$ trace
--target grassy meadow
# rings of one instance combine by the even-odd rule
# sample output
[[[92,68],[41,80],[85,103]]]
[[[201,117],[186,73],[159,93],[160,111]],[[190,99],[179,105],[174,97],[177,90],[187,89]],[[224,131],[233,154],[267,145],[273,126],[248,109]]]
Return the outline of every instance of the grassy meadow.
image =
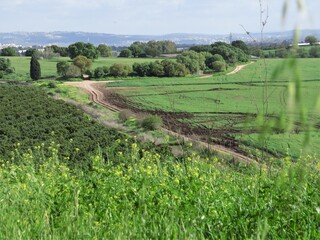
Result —
[[[128,153],[117,152],[114,157],[107,160],[97,153],[88,159],[92,169],[70,168],[64,160],[58,157],[59,148],[54,145],[39,145],[27,153],[17,149],[10,160],[0,159],[0,202],[0,238],[5,239],[319,239],[320,201],[319,190],[320,184],[318,159],[309,156],[293,164],[290,159],[273,160],[274,167],[260,171],[247,166],[229,167],[221,160],[214,158],[201,159],[196,153],[189,152],[184,158],[177,160],[163,154],[155,154],[141,148],[135,142],[127,147]],[[115,144],[128,144],[118,139]],[[106,149],[112,152],[113,142]]]
[[[270,122],[278,120],[278,116],[287,116],[297,118],[300,113],[296,112],[288,113],[289,86],[296,80],[295,75],[299,74],[301,81],[301,103],[305,112],[309,115],[310,125],[319,127],[319,110],[317,104],[319,98],[320,76],[320,59],[297,59],[299,68],[298,72],[293,73],[291,68],[285,68],[275,75],[275,70],[284,64],[284,60],[278,59],[271,60],[260,60],[246,67],[235,75],[220,75],[209,78],[194,77],[170,79],[140,79],[111,83],[108,87],[114,87],[115,91],[124,96],[135,106],[150,110],[158,109],[170,112],[184,112],[191,113],[194,117],[186,119],[179,119],[179,121],[186,122],[195,127],[201,127],[208,130],[208,134],[215,131],[225,130],[225,134],[235,137],[245,149],[251,146],[253,152],[259,145],[259,136],[257,126],[257,115],[263,113],[270,116]],[[280,133],[268,135],[272,154],[284,156],[288,153],[297,158],[303,149],[305,132],[299,128],[299,123],[292,127],[296,130],[288,133]],[[320,146],[320,136],[318,128],[309,131],[310,140],[309,151],[320,154],[320,150],[314,146]],[[128,89],[117,90],[117,87],[128,87]]]

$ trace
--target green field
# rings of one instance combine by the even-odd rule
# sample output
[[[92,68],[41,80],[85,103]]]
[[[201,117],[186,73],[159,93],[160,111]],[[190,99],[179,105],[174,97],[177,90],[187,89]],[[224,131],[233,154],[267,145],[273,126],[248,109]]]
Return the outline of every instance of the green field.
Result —
[[[192,114],[192,117],[176,119],[179,121],[187,123],[195,129],[200,128],[206,130],[211,137],[215,138],[215,132],[217,138],[225,136],[235,138],[243,149],[251,148],[252,152],[256,148],[260,148],[258,141],[259,133],[256,122],[256,115],[263,113],[269,115],[269,121],[276,121],[280,115],[297,118],[299,112],[288,114],[288,102],[289,92],[288,87],[299,74],[301,81],[301,99],[300,103],[309,115],[310,124],[319,126],[319,111],[315,108],[319,96],[320,78],[319,59],[298,59],[299,72],[293,73],[292,68],[284,68],[273,78],[275,69],[283,64],[285,60],[275,59],[255,62],[236,74],[227,76],[223,75],[203,79],[195,77],[168,79],[143,79],[131,80],[109,84],[108,86],[119,87],[128,87],[128,89],[114,90],[125,97],[133,105],[142,109],[153,110],[157,109],[169,112],[186,112]],[[305,132],[299,128],[299,123],[293,127],[298,129],[283,134],[279,133],[269,135],[268,140],[270,149],[274,155],[284,155],[288,153],[295,157],[299,156],[303,147]],[[313,129],[308,133],[311,138],[308,151],[319,154],[320,136],[318,129]]]
[[[4,57],[10,59],[12,67],[14,67],[17,72],[13,75],[6,76],[9,80],[30,80],[30,57]],[[162,59],[152,59],[146,58],[148,59],[138,58],[101,58],[94,60],[94,61],[91,67],[91,71],[98,67],[108,66],[109,67],[115,63],[122,63],[131,65],[136,62],[140,63],[143,62],[147,62],[154,61]],[[70,58],[64,57],[52,59],[51,60],[41,59],[39,61],[41,68],[42,78],[56,78],[58,77],[56,68],[56,64],[60,61],[69,61],[71,64],[72,60]]]

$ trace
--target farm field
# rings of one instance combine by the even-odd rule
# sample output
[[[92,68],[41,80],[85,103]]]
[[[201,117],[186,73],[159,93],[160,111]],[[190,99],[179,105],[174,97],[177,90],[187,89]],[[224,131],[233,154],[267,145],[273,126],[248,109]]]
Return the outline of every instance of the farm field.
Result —
[[[164,149],[151,144],[145,145],[128,136],[111,129],[104,128],[74,107],[48,97],[46,93],[32,86],[16,86],[1,84],[0,89],[1,104],[0,109],[0,197],[1,201],[0,208],[0,239],[7,239],[158,239],[247,239],[263,236],[276,239],[317,239],[320,200],[319,195],[319,160],[311,155],[294,163],[289,159],[275,159],[274,164],[268,168],[259,168],[241,163],[232,165],[212,154],[204,157],[195,152],[191,147],[187,148],[182,156],[176,157]]]
[[[204,139],[216,142],[253,153],[261,147],[258,140],[259,136],[256,121],[259,113],[267,113],[270,122],[279,120],[279,116],[298,117],[298,112],[288,114],[288,85],[294,81],[296,75],[300,74],[301,84],[301,103],[304,109],[309,115],[309,122],[313,126],[307,134],[310,138],[309,148],[303,151],[319,154],[320,136],[319,129],[319,110],[315,108],[319,97],[320,79],[320,59],[298,59],[299,72],[294,73],[288,68],[281,67],[285,60],[275,59],[272,60],[259,61],[246,67],[235,75],[221,75],[208,78],[198,78],[194,77],[169,79],[138,79],[112,83],[107,85],[115,92],[124,97],[128,104],[128,108],[133,107],[155,112],[166,116],[167,125],[172,128],[180,128],[186,135],[201,135]],[[288,154],[296,158],[300,155],[303,148],[306,132],[302,130],[297,122],[292,131],[285,133],[278,132],[274,134],[270,134],[267,139],[270,153],[275,156],[284,156]],[[278,74],[274,75],[275,70],[280,66],[282,70]],[[188,124],[187,129],[182,125]],[[264,81],[268,81],[267,88]]]
[[[101,154],[105,155],[105,148],[116,139],[124,139],[128,137],[115,130],[103,127],[91,119],[80,110],[73,106],[67,104],[62,101],[53,100],[44,92],[35,87],[29,86],[15,86],[0,84],[0,98],[1,102],[0,109],[0,159],[14,157],[17,151],[27,152],[29,148],[31,153],[35,148],[45,145],[49,146],[55,143],[60,144],[58,157],[62,160],[67,160],[68,164],[73,165],[85,165],[91,154],[95,154],[96,150],[101,147]],[[126,151],[124,147],[119,146],[119,151]]]

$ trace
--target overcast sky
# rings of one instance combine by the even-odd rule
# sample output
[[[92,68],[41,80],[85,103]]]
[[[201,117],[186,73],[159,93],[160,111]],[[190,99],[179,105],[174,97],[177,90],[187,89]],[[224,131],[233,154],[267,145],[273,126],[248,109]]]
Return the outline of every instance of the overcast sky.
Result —
[[[225,34],[232,32],[237,33],[243,33],[242,24],[249,32],[260,32],[260,9],[259,0],[0,0],[0,32],[27,31],[39,32],[60,31],[78,31],[123,34],[149,34],[186,33]],[[298,13],[296,4],[297,0],[287,0],[290,4],[286,22],[282,24],[281,16],[284,0],[261,0],[263,4],[264,16],[266,18],[267,8],[269,17],[264,32],[292,30],[298,22],[302,29],[320,29],[320,0],[305,0],[304,14]]]

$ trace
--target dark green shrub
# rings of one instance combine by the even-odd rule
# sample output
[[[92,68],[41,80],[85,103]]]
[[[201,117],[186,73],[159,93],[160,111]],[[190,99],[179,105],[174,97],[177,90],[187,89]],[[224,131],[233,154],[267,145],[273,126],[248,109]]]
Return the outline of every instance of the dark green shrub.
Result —
[[[66,61],[61,61],[56,64],[57,73],[61,76],[66,76],[69,68],[70,66],[68,62]]]
[[[108,75],[110,70],[111,69],[107,66],[104,66],[102,67],[105,75]]]
[[[97,67],[94,71],[94,77],[97,78],[102,78],[105,74],[105,73],[102,67]]]
[[[6,69],[5,72],[7,74],[11,74],[15,73],[15,68],[11,67],[10,67]]]
[[[1,58],[0,59],[0,70],[5,70],[9,68],[11,64],[9,59]]]
[[[55,83],[53,82],[51,82],[47,84],[47,87],[50,88],[56,88],[57,87]]]
[[[152,115],[150,115],[146,117],[141,121],[141,127],[142,127],[147,130],[156,130],[161,128],[163,124],[162,119],[158,116]]]
[[[131,72],[132,71],[132,67],[126,64],[117,63],[113,64],[110,68],[110,75],[116,77],[124,77],[128,76]]]

